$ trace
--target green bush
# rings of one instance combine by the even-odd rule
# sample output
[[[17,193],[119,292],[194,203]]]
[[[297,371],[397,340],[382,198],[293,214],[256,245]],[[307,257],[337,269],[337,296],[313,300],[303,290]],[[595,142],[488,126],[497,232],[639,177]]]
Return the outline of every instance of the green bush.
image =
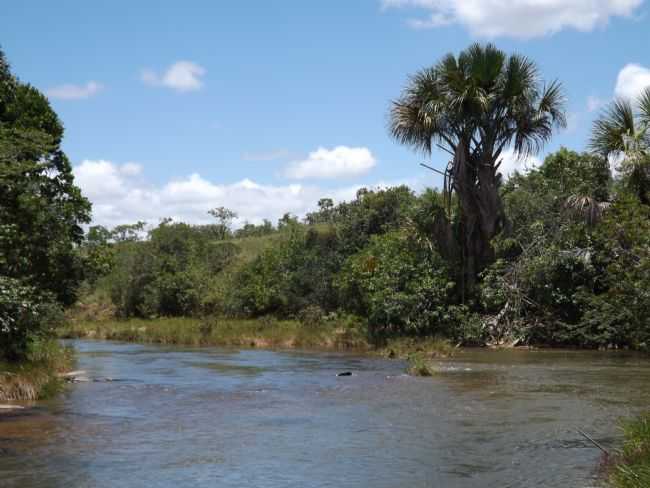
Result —
[[[593,259],[602,272],[598,279],[599,287],[598,293],[584,294],[580,304],[585,311],[579,329],[587,344],[598,346],[631,347],[646,350],[650,350],[650,209],[634,198],[624,197],[615,202],[594,234]]]
[[[420,245],[415,239],[403,232],[396,231],[372,238],[369,245],[347,261],[337,282],[344,306],[358,314],[367,317],[373,333],[379,335],[410,334],[432,334],[451,335],[457,323],[453,303],[453,293],[455,285],[449,278],[446,266],[437,254]]]
[[[62,314],[60,306],[55,302],[53,296],[45,294],[39,294],[35,288],[23,284],[15,279],[0,275],[0,359],[15,361],[27,359],[31,344],[40,337],[48,335],[48,331],[62,322]]]

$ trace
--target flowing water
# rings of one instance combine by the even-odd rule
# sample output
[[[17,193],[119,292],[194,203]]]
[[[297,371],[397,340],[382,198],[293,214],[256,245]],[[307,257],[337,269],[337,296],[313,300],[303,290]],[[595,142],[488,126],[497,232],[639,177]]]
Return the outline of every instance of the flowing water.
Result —
[[[431,379],[403,376],[404,363],[371,357],[339,353],[164,347],[104,342],[74,341],[79,357],[78,369],[86,370],[89,378],[115,380],[72,384],[62,396],[25,410],[0,413],[0,487],[265,487],[445,487],[594,487],[599,451],[575,430],[581,428],[609,449],[615,445],[621,433],[616,420],[650,405],[650,360],[637,356],[602,353],[463,350],[456,358],[440,362],[441,373]],[[352,376],[336,377],[341,371],[352,371]]]

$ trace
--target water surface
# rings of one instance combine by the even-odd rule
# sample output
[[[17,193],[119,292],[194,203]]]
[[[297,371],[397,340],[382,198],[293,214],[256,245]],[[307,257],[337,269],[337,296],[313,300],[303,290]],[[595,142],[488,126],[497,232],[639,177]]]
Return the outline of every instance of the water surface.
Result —
[[[441,373],[432,379],[403,376],[404,363],[351,354],[147,346],[107,342],[75,341],[81,368],[92,378],[116,380],[73,384],[64,395],[24,411],[0,414],[0,486],[5,487],[293,487],[461,487],[593,487],[600,453],[575,430],[581,428],[607,447],[614,445],[620,436],[617,418],[635,413],[650,404],[650,360],[639,356],[598,353],[547,351],[464,351],[454,359],[440,362]],[[352,371],[354,376],[336,377],[340,371]]]

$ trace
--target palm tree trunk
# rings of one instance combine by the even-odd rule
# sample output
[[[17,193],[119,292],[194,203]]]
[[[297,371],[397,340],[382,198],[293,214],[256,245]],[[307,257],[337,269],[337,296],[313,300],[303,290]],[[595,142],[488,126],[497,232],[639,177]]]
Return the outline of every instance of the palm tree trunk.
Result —
[[[502,228],[504,221],[504,214],[497,187],[494,165],[491,161],[471,161],[466,145],[458,144],[454,157],[453,172],[454,189],[458,195],[460,206],[460,221],[461,229],[460,242],[462,261],[462,271],[463,295],[467,294],[471,296],[475,291],[478,274],[494,260],[494,252],[491,245],[491,240]]]

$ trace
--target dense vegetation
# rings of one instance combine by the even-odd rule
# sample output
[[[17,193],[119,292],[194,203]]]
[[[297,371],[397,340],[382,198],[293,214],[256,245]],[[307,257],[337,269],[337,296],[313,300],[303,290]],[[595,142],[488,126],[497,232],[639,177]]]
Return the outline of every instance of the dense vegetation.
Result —
[[[277,225],[248,226],[246,235],[222,229],[221,224],[196,226],[165,220],[148,232],[123,226],[112,231],[92,226],[81,249],[88,273],[86,297],[81,306],[109,300],[117,317],[208,316],[297,319],[313,328],[332,321],[350,321],[366,324],[371,337],[410,336],[443,336],[465,344],[511,343],[648,349],[650,337],[650,209],[632,189],[625,173],[612,178],[607,160],[597,155],[563,149],[548,156],[541,166],[524,175],[516,174],[498,188],[509,226],[491,241],[496,259],[479,274],[476,294],[467,297],[458,283],[455,264],[445,260],[437,249],[437,215],[446,211],[443,195],[433,189],[417,195],[405,187],[360,191],[354,200],[336,205],[326,199],[301,222],[287,215]]]
[[[534,63],[521,56],[507,56],[493,46],[475,46],[415,75],[391,111],[391,133],[401,142],[429,153],[435,143],[451,152],[443,189],[416,194],[405,186],[359,191],[354,200],[337,204],[327,198],[320,199],[317,210],[301,220],[287,214],[274,226],[268,221],[233,231],[229,224],[235,214],[224,207],[208,211],[217,219],[213,225],[196,226],[165,219],[145,234],[143,222],[111,229],[91,227],[80,251],[86,263],[86,296],[79,308],[91,313],[99,309],[121,318],[174,316],[295,319],[312,328],[339,322],[365,331],[372,341],[395,337],[441,336],[462,344],[521,344],[648,349],[650,345],[650,161],[650,89],[636,101],[615,101],[595,123],[589,152],[579,153],[564,148],[548,156],[539,168],[505,179],[499,171],[503,151],[511,145],[519,156],[531,154],[550,138],[553,127],[564,124],[562,87],[556,82],[543,86]]]
[[[73,304],[76,298],[76,289],[82,277],[82,264],[75,246],[81,243],[83,236],[82,224],[90,221],[90,204],[74,186],[71,165],[60,147],[64,129],[45,96],[29,84],[22,83],[11,74],[4,56],[0,51],[0,360],[15,362],[42,356],[41,351],[34,351],[36,344],[48,348],[47,341],[52,327],[62,318],[61,307]]]

